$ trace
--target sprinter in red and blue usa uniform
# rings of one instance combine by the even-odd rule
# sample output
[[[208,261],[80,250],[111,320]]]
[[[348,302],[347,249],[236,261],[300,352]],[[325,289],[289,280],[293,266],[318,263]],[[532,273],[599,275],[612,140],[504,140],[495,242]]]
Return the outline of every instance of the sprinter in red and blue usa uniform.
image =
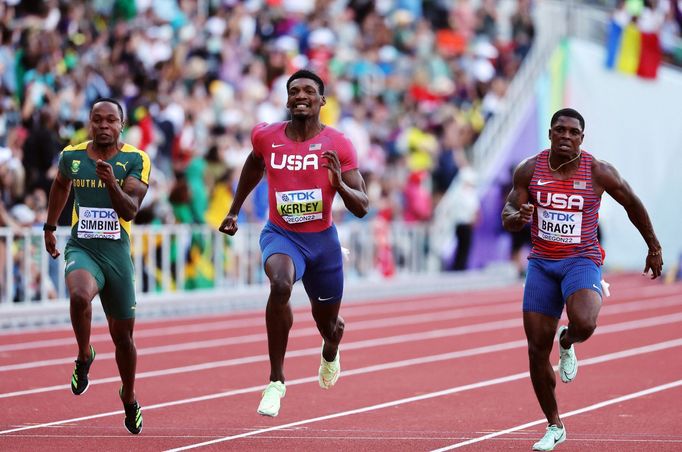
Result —
[[[552,117],[549,132],[551,147],[524,161],[516,168],[513,178],[513,186],[502,213],[503,226],[510,231],[517,231],[530,221],[532,245],[524,292],[523,309],[524,327],[528,343],[530,375],[537,398],[549,424],[543,438],[533,445],[533,450],[551,450],[566,439],[566,428],[559,416],[555,393],[556,381],[550,358],[557,327],[565,305],[569,324],[560,328],[557,335],[559,354],[559,373],[563,383],[571,382],[577,374],[578,364],[573,344],[587,340],[594,332],[602,301],[601,271],[604,255],[597,238],[598,213],[602,194],[606,192],[624,207],[631,221],[639,231],[648,247],[644,272],[652,271],[652,280],[662,275],[662,250],[645,207],[629,185],[609,163],[599,160],[580,148],[584,137],[585,121],[580,113],[568,108],[557,111]]]
[[[270,282],[270,292],[266,309],[266,320],[270,366],[270,382],[263,392],[257,413],[267,416],[277,416],[286,391],[283,364],[289,334],[293,321],[289,299],[295,282],[301,278],[311,303],[313,316],[323,340],[318,377],[319,385],[326,390],[337,382],[340,372],[340,355],[338,350],[345,324],[339,313],[343,290],[342,253],[331,210],[333,198],[338,193],[349,211],[359,218],[368,212],[368,200],[364,181],[358,170],[357,154],[349,140],[340,132],[319,122],[320,109],[325,103],[323,81],[314,72],[299,70],[287,80],[288,99],[287,106],[292,120],[271,124],[260,124],[253,128],[251,137],[253,148],[244,165],[233,202],[219,230],[232,236],[237,232],[237,218],[243,202],[266,173],[269,190],[269,220],[262,231],[260,239],[263,265]]]

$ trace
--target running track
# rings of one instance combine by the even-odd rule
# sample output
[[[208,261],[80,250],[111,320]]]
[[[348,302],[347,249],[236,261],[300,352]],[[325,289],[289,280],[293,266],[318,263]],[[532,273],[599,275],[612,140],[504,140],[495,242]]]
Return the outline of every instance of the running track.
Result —
[[[256,409],[269,372],[263,311],[205,317],[138,321],[135,338],[139,353],[137,391],[144,412],[144,430],[140,436],[129,435],[122,426],[123,415],[117,393],[119,385],[111,341],[104,326],[93,328],[93,343],[97,352],[87,393],[75,398],[68,385],[75,355],[75,342],[69,328],[0,333],[0,450],[23,451],[48,450],[278,450],[426,451],[458,449],[478,451],[527,450],[544,432],[545,422],[535,400],[527,373],[525,341],[521,323],[521,285],[501,289],[345,304],[341,309],[348,325],[341,350],[342,377],[331,391],[320,390],[316,379],[321,341],[307,309],[297,309],[285,364],[287,391],[278,418],[257,416]],[[557,451],[682,451],[682,410],[682,283],[665,285],[634,274],[610,277],[612,295],[602,308],[598,330],[591,340],[577,347],[580,369],[577,380],[569,385],[558,383],[557,394],[569,438]]]

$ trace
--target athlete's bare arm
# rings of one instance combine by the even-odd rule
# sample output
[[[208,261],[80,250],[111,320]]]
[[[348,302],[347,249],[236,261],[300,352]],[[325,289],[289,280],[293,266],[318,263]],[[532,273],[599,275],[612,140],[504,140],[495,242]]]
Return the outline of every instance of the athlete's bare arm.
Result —
[[[518,165],[513,174],[513,187],[507,197],[506,203],[502,212],[502,220],[504,228],[509,231],[518,231],[522,229],[524,225],[531,221],[535,207],[529,202],[530,196],[529,188],[535,167],[536,161],[536,156],[525,160]]]
[[[233,236],[237,231],[237,217],[246,198],[261,180],[265,170],[265,164],[263,160],[257,156],[252,151],[247,158],[242,169],[238,183],[237,189],[231,206],[225,218],[219,227],[219,231]]]
[[[68,199],[72,183],[73,182],[58,171],[55,179],[51,187],[49,196],[46,223],[50,225],[56,225],[59,217]],[[56,238],[53,231],[45,231],[44,236],[45,248],[52,258],[58,258],[60,253],[56,246]]]
[[[644,273],[652,272],[652,280],[661,275],[663,266],[662,249],[655,233],[646,208],[627,182],[620,175],[613,165],[595,158],[592,164],[592,175],[595,192],[599,194],[605,191],[615,200],[624,207],[630,220],[638,230],[645,241],[649,249],[645,264]]]
[[[328,169],[330,183],[336,190],[343,200],[346,208],[358,218],[362,218],[368,213],[369,203],[364,180],[357,169],[351,170],[341,173],[341,165],[336,151],[324,151],[322,157],[327,160],[321,165]]]

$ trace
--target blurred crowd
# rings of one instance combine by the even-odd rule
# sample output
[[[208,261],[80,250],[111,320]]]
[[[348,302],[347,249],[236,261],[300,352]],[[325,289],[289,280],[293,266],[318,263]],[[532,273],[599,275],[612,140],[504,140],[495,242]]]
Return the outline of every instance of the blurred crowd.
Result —
[[[250,149],[250,130],[256,123],[286,120],[286,79],[295,69],[307,67],[319,73],[327,84],[327,103],[322,112],[322,121],[343,131],[355,145],[371,198],[372,213],[387,220],[428,221],[440,196],[462,167],[467,167],[467,151],[500,104],[508,84],[535,37],[529,0],[520,0],[502,25],[496,0],[403,0],[391,1],[349,0],[98,0],[92,1],[6,0],[0,4],[0,162],[2,166],[0,225],[41,224],[44,216],[46,195],[55,173],[56,158],[64,145],[87,140],[86,123],[91,102],[102,95],[120,99],[126,110],[127,124],[123,139],[149,153],[153,162],[152,183],[138,222],[209,223],[217,227],[229,204],[241,166]],[[264,188],[258,188],[245,208],[241,221],[262,221],[267,213]],[[62,223],[67,225],[71,217],[65,214]]]
[[[461,169],[468,167],[468,153],[487,120],[498,111],[508,85],[529,50],[535,35],[530,0],[514,1],[514,10],[501,12],[497,0],[101,0],[83,1],[49,0],[0,0],[0,227],[23,228],[44,223],[48,192],[55,175],[58,155],[65,145],[86,141],[89,106],[99,97],[114,97],[123,104],[127,119],[123,140],[149,153],[153,164],[150,188],[135,223],[174,223],[219,225],[229,207],[242,165],[251,148],[250,131],[257,123],[287,120],[285,80],[299,67],[314,70],[325,80],[327,102],[321,113],[322,122],[342,130],[354,143],[370,197],[371,217],[379,221],[429,222],[440,198]],[[263,222],[267,214],[267,188],[263,180],[246,202],[239,221]],[[0,276],[4,273],[6,243],[0,241]],[[70,225],[71,205],[66,205],[59,224]],[[336,221],[344,221],[344,209],[335,209]]]

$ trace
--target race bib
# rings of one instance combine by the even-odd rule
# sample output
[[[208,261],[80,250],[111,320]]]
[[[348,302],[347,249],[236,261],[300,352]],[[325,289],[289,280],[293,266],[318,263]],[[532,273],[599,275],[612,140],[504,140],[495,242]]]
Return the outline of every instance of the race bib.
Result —
[[[115,240],[119,240],[121,236],[120,229],[120,223],[117,214],[114,209],[108,208],[94,208],[79,206],[79,217],[77,231],[77,238],[90,239],[99,238]]]
[[[569,244],[574,244],[581,243],[582,212],[570,212],[553,210],[537,207],[538,212],[537,216],[538,222],[538,235],[541,239],[553,242]]]
[[[276,192],[277,211],[286,223],[290,224],[296,224],[315,220],[322,219],[323,215],[322,189],[317,189]]]

